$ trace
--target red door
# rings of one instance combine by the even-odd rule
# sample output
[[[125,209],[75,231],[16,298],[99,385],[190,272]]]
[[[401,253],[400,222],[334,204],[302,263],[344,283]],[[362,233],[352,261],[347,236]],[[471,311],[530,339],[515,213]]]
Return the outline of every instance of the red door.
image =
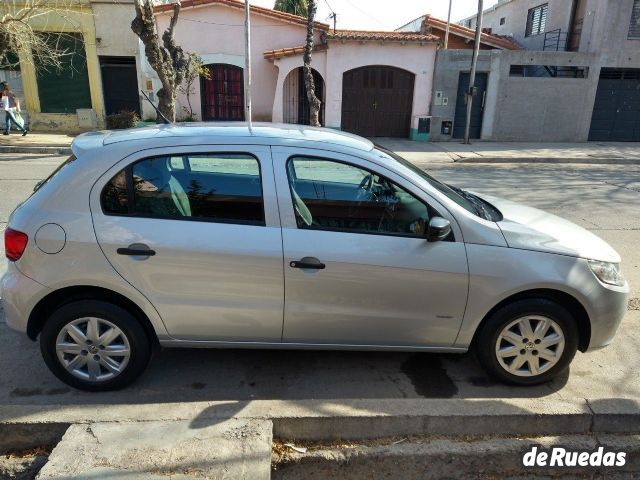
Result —
[[[217,120],[220,121],[242,121],[245,119],[244,110],[244,90],[243,69],[236,66],[225,64],[215,64],[207,66],[211,75],[209,79],[201,77],[202,120],[207,121]]]

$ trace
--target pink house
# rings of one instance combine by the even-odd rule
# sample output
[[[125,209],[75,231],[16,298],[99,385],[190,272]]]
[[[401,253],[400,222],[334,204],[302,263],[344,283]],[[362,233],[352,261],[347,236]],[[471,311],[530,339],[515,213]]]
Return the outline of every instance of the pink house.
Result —
[[[367,136],[409,137],[427,141],[429,109],[438,38],[432,35],[407,32],[378,32],[339,30],[335,31],[326,24],[316,22],[315,47],[312,63],[319,97],[322,101],[321,121],[323,125]],[[176,28],[176,40],[186,51],[198,53],[211,70],[211,80],[201,79],[192,100],[197,117],[205,121],[226,120],[244,120],[244,91],[243,80],[244,58],[244,3],[238,0],[183,0],[180,18]],[[302,80],[302,56],[306,33],[306,18],[252,6],[252,99],[254,120],[305,124],[308,120],[308,105]],[[157,22],[160,30],[164,31],[170,19],[171,5],[156,6]],[[179,97],[179,107],[186,105],[186,98]]]

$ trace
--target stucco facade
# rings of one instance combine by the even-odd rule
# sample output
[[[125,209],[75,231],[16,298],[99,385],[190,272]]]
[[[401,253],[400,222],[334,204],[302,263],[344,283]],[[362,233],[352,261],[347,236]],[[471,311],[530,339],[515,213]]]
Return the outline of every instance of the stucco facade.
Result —
[[[81,33],[84,43],[84,53],[86,57],[86,65],[89,83],[91,107],[95,112],[98,119],[102,119],[104,114],[100,76],[100,72],[97,55],[95,36],[95,27],[90,1],[80,1],[66,9],[64,13],[52,12],[45,15],[37,15],[30,19],[30,23],[33,29],[40,32],[52,32]],[[41,107],[41,99],[39,94],[36,68],[30,52],[26,49],[19,52],[20,72],[21,89],[24,96],[23,108],[27,111],[30,128],[40,130],[75,131],[79,130],[78,118],[77,114],[59,113],[43,113]]]
[[[358,36],[358,32],[352,32],[354,37],[335,39],[331,37],[328,25],[319,24],[315,31],[315,44],[319,47],[312,56],[312,66],[321,76],[324,86],[324,126],[341,130],[343,76],[345,72],[364,66],[384,66],[397,68],[415,75],[411,115],[411,129],[417,129],[418,118],[429,114],[437,41],[427,36],[394,34],[390,32],[381,32],[373,38]],[[252,9],[251,25],[252,97],[253,121],[287,121],[285,111],[286,79],[303,64],[301,50],[293,54],[283,51],[304,45],[306,34],[305,22],[275,18],[263,9]],[[175,33],[177,41],[185,50],[199,54],[206,64],[226,64],[244,68],[244,12],[231,2],[203,2],[192,7],[184,3]],[[201,104],[203,96],[200,84],[196,82],[192,105],[197,118],[203,118]],[[171,12],[158,12],[157,23],[160,30],[167,28]],[[186,95],[179,95],[178,108],[181,112],[186,105]]]
[[[190,7],[186,6],[182,9],[175,32],[176,41],[185,51],[198,53],[206,64],[220,63],[233,65],[244,68],[245,64],[244,49],[244,14],[241,9],[218,4]],[[253,119],[257,121],[271,121],[278,74],[278,70],[268,61],[262,55],[265,50],[284,48],[303,44],[307,29],[301,24],[289,23],[256,13],[252,13],[251,24],[252,99]],[[197,118],[202,118],[200,84],[196,82],[192,103]],[[159,30],[163,31],[167,28],[170,17],[170,13],[161,13],[156,16]],[[180,95],[178,102],[178,117],[185,115],[182,108],[186,106],[186,95]],[[320,42],[320,30],[316,34],[316,42]]]

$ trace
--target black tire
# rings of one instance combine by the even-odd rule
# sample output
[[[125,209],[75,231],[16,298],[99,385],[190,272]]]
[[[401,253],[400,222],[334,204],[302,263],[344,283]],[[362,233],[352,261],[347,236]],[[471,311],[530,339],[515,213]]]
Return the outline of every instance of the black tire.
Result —
[[[40,335],[40,347],[43,358],[46,364],[55,376],[65,383],[77,389],[89,391],[107,391],[120,389],[130,384],[145,370],[151,355],[151,342],[139,321],[130,313],[121,307],[104,301],[92,300],[80,300],[64,305],[56,310],[46,321]],[[130,353],[128,362],[120,374],[110,379],[101,381],[85,380],[75,376],[66,370],[58,358],[56,351],[56,340],[59,333],[69,322],[84,317],[95,317],[106,320],[117,326],[123,333],[129,343]]]
[[[574,357],[577,350],[579,336],[576,321],[568,310],[552,300],[535,298],[514,301],[493,313],[482,326],[475,343],[475,353],[477,358],[489,375],[498,380],[512,385],[534,385],[548,382],[566,370]],[[557,363],[538,375],[526,376],[519,376],[508,371],[501,365],[496,352],[496,344],[501,333],[509,324],[517,319],[527,315],[541,315],[551,319],[560,327],[564,336],[564,349]]]

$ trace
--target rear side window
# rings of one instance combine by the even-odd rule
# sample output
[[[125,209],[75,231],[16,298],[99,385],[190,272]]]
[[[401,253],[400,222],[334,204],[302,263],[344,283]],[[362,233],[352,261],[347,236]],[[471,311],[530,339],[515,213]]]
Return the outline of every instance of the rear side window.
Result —
[[[233,153],[217,153],[213,154],[192,154],[148,158],[135,163],[115,175],[103,190],[101,200],[103,211],[107,214],[171,219],[220,221],[218,222],[264,225],[264,210],[260,169],[258,160],[253,155]]]
[[[76,156],[72,154],[72,155],[55,169],[48,177],[43,180],[39,181],[35,186],[33,190],[34,193],[40,189],[44,185],[50,181],[63,169],[70,164],[76,160]]]

